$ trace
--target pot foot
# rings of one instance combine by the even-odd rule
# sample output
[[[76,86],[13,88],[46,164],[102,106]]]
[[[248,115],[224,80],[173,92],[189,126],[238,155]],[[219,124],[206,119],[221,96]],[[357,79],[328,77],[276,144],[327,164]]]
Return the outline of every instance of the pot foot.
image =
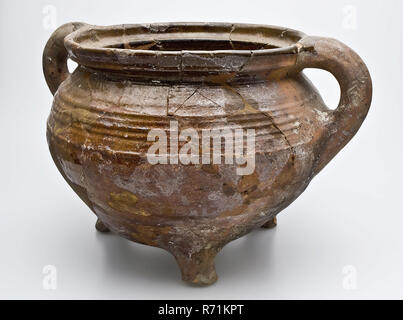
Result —
[[[277,219],[278,218],[274,217],[263,225],[262,224],[262,228],[267,229],[272,229],[276,227],[277,225]]]
[[[174,254],[174,255],[181,270],[182,276],[182,280],[186,282],[198,285],[210,285],[216,282],[218,278],[216,273],[214,261],[215,257],[219,250],[211,248],[207,249],[204,249],[197,253],[182,254]]]
[[[102,221],[98,218],[96,223],[95,226],[96,230],[102,233],[106,233],[110,231],[109,228],[106,227]]]

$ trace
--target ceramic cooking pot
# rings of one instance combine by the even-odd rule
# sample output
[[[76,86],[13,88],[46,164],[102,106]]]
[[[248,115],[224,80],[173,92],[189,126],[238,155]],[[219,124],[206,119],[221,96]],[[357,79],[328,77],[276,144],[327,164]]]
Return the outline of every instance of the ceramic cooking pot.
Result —
[[[361,125],[370,107],[372,88],[369,72],[360,57],[348,47],[334,39],[307,36],[300,32],[284,28],[261,25],[214,23],[175,23],[102,27],[78,23],[68,23],[56,30],[48,41],[43,54],[43,68],[47,83],[55,98],[47,125],[47,136],[51,155],[62,176],[99,219],[95,225],[99,231],[111,231],[136,242],[162,248],[173,254],[178,263],[185,281],[200,284],[212,284],[217,278],[214,265],[214,257],[224,245],[258,227],[271,227],[275,225],[275,217],[304,191],[313,177],[349,142]],[[179,131],[191,132],[200,139],[205,131],[230,132],[235,129],[253,133],[253,146],[246,154],[253,157],[253,170],[239,174],[240,162],[218,161],[226,154],[226,150],[212,162],[180,161],[174,151],[190,142],[185,139],[174,140]],[[301,71],[305,68],[319,68],[331,72],[341,85],[341,100],[336,110],[329,110],[312,84]],[[150,161],[149,150],[165,135],[172,144],[165,149],[161,147],[155,155],[165,157],[166,163]],[[68,57],[79,64],[71,75],[66,64]],[[199,146],[191,151],[202,149],[203,154],[214,149]],[[150,139],[150,132],[159,133],[158,138]],[[220,142],[227,142],[225,136]]]

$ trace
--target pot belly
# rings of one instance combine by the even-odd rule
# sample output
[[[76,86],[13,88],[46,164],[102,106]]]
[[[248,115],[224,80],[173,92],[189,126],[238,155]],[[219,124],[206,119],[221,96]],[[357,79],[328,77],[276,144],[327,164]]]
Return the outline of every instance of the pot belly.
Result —
[[[310,181],[315,160],[314,146],[318,136],[314,131],[316,120],[314,106],[320,108],[321,104],[310,85],[301,77],[264,83],[239,85],[219,84],[201,87],[189,85],[162,85],[158,86],[108,81],[79,69],[59,87],[48,123],[48,142],[52,156],[60,172],[74,190],[99,218],[107,228],[133,241],[163,248],[171,252],[182,266],[199,261],[209,261],[228,242],[267,222],[299,196]],[[180,129],[193,128],[199,133],[206,129],[240,128],[244,130],[251,129],[255,131],[255,153],[253,173],[239,176],[237,164],[150,164],[146,155],[151,143],[147,139],[147,133],[152,129],[162,129],[168,133],[172,120],[177,121]],[[188,261],[193,254],[199,257]]]
[[[224,164],[198,165],[167,165],[161,164],[151,165],[144,156],[122,157],[97,151],[85,150],[59,140],[48,130],[48,136],[51,153],[58,168],[69,184],[109,229],[131,240],[171,250],[171,246],[184,246],[196,242],[206,247],[212,242],[221,246],[269,220],[298,197],[310,181],[310,174],[313,161],[307,149],[304,145],[274,153],[256,153],[255,164],[255,171],[250,175],[241,176],[237,174],[237,166]]]

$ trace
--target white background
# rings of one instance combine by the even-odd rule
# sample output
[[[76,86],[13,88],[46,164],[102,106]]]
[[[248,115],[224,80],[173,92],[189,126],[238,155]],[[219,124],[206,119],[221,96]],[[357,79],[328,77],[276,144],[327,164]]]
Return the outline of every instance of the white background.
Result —
[[[403,1],[357,1],[270,0],[254,1],[199,0],[101,1],[97,0],[41,1],[0,0],[0,171],[0,298],[77,299],[86,298],[119,299],[242,299],[339,298],[343,299],[372,298],[403,298],[403,282],[402,135],[403,131],[402,80],[402,29]],[[67,185],[52,162],[46,143],[45,126],[52,99],[42,74],[41,57],[43,48],[52,31],[47,5],[56,10],[56,26],[73,20],[102,25],[130,23],[181,21],[245,22],[278,25],[300,30],[308,34],[334,37],[344,42],[358,52],[367,64],[373,79],[374,93],[373,104],[367,119],[354,139],[314,180],[302,196],[279,215],[279,227],[274,230],[258,230],[226,246],[215,260],[219,279],[213,286],[201,288],[182,283],[174,257],[162,250],[133,243],[113,235],[98,234],[94,229],[95,217]],[[325,72],[308,72],[330,106],[336,106],[339,93],[336,81]],[[57,271],[57,290],[46,290],[43,286],[43,267],[54,265]],[[356,286],[353,280],[356,270]]]

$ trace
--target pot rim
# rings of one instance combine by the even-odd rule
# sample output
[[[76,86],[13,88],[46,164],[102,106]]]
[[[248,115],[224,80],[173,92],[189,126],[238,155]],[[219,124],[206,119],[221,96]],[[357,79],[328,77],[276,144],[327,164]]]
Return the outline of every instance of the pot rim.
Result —
[[[287,28],[258,24],[230,23],[175,22],[173,23],[130,24],[103,26],[86,25],[66,37],[64,43],[71,59],[84,66],[98,69],[153,72],[226,72],[257,71],[261,69],[274,69],[279,62],[273,56],[294,54],[298,52],[297,42],[306,35],[299,31]],[[158,50],[112,47],[121,44],[127,46],[136,41],[163,41],[166,40],[201,40],[214,41],[218,40],[227,41],[232,45],[232,41],[274,46],[275,48],[264,49],[194,50]],[[283,66],[288,63],[281,61]]]

